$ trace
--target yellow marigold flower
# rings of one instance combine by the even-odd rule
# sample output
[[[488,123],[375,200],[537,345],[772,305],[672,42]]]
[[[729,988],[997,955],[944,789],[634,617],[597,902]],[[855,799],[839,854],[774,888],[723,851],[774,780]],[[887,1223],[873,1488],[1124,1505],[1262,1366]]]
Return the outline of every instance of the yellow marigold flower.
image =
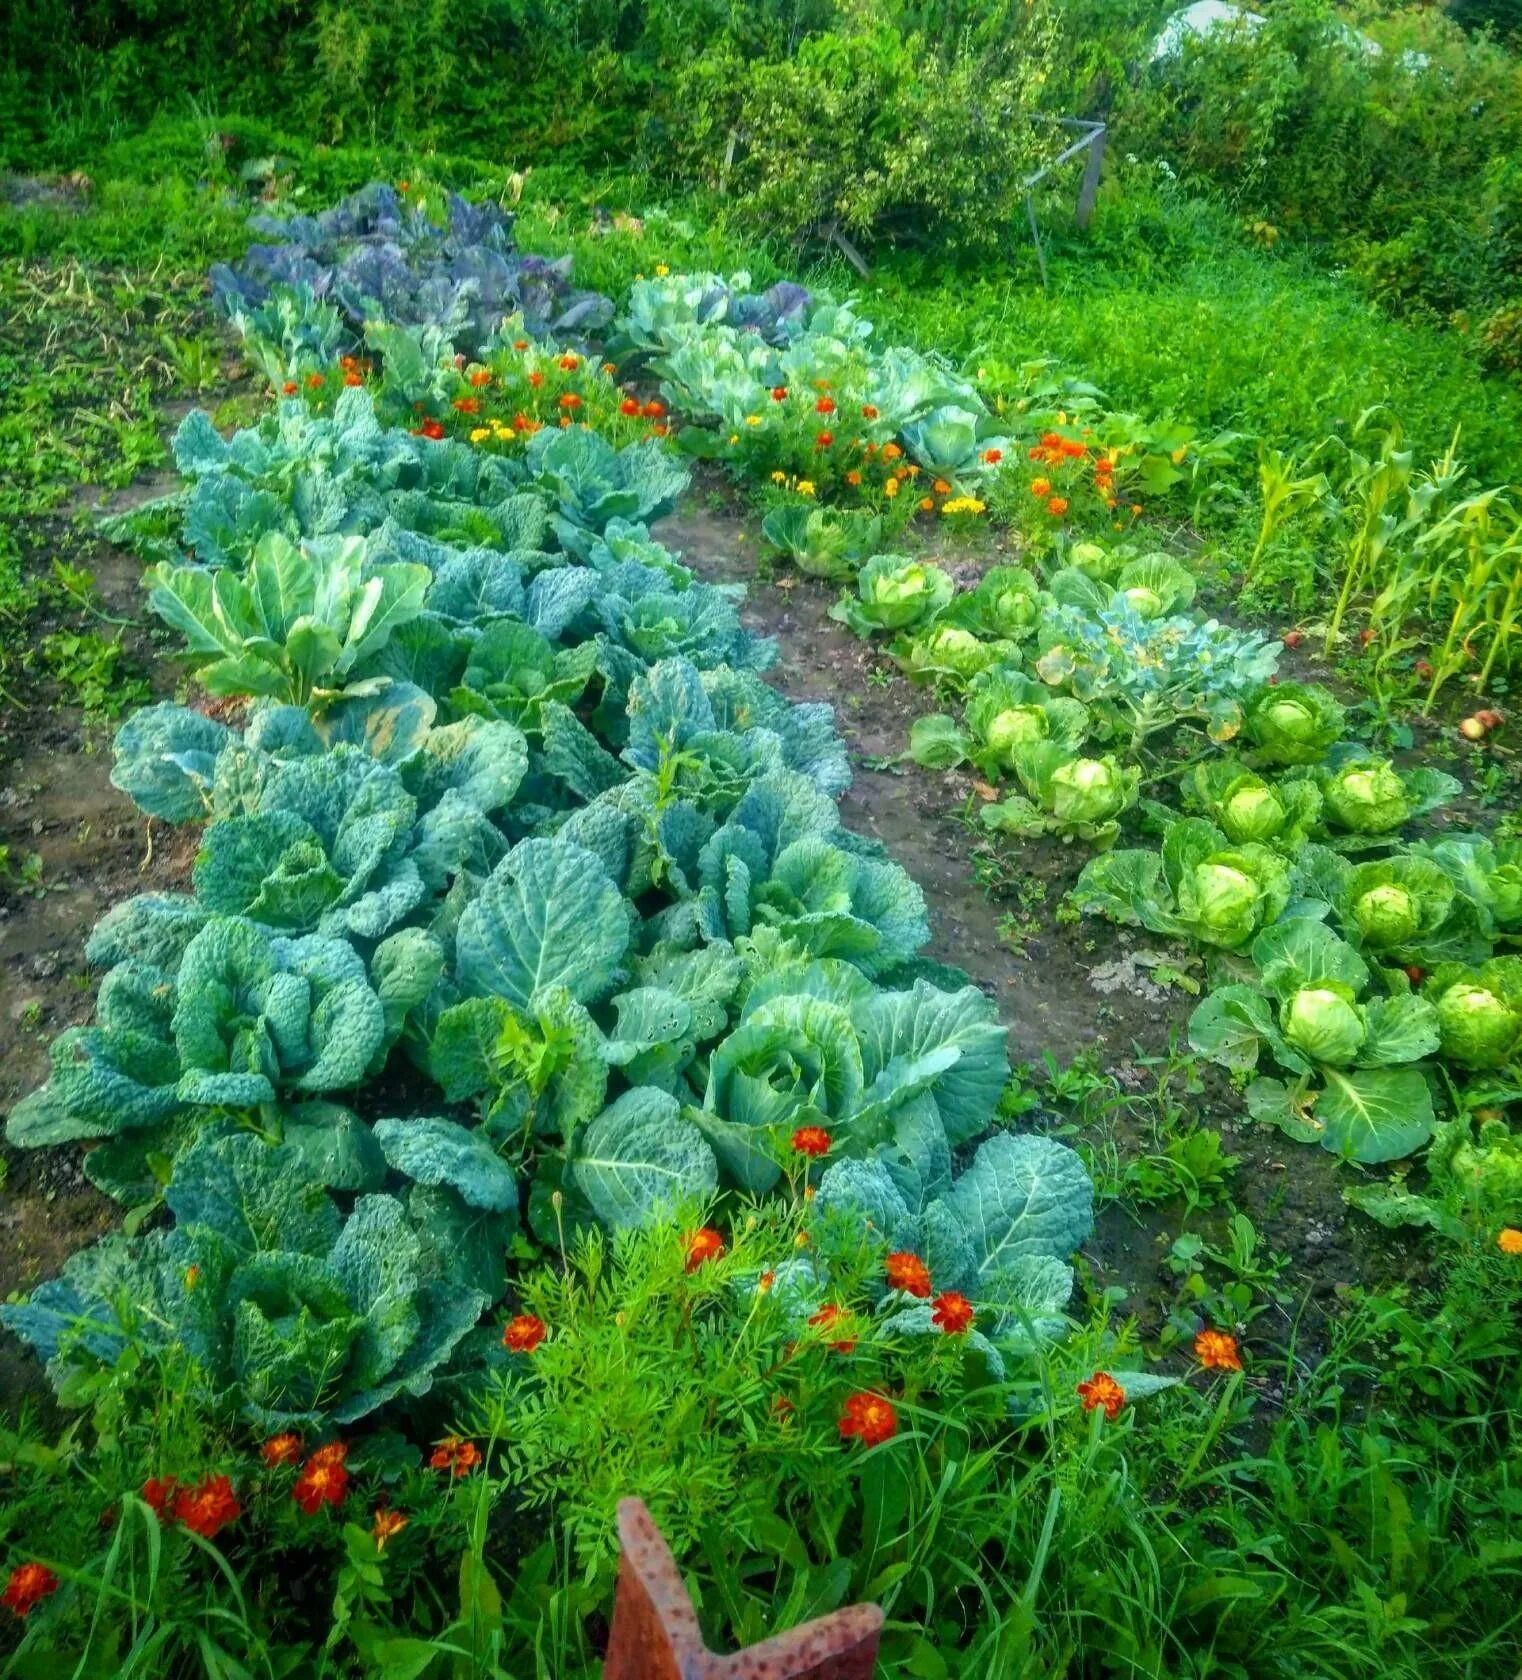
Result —
[[[885,496],[891,499],[895,498],[899,492],[900,487],[898,479],[894,477],[890,477],[885,480],[883,488]]]
[[[971,496],[962,496],[949,499],[943,503],[941,510],[943,515],[954,516],[963,514],[975,516],[985,511],[985,504],[980,500]]]
[[[806,479],[798,480],[796,487],[798,492],[805,496],[814,496],[816,488],[813,482]]]
[[[1181,446],[1172,452],[1171,457],[1171,461],[1176,465],[1181,464],[1187,455],[1187,446]]]
[[[1497,1237],[1497,1246],[1501,1252],[1510,1255],[1522,1255],[1522,1230],[1510,1227],[1505,1227],[1500,1230]]]
[[[740,441],[738,433],[732,433],[729,437],[728,442],[730,446],[734,446]]]
[[[759,426],[764,423],[761,415],[747,415],[744,422],[749,426]]]
[[[485,440],[491,435],[488,427],[477,427],[470,430],[468,435],[470,443],[479,443]]]
[[[780,485],[786,483],[786,474],[780,470],[774,470],[770,476],[773,483]]]
[[[670,272],[668,265],[661,263],[654,266],[654,273],[659,278],[664,278],[668,276]]]

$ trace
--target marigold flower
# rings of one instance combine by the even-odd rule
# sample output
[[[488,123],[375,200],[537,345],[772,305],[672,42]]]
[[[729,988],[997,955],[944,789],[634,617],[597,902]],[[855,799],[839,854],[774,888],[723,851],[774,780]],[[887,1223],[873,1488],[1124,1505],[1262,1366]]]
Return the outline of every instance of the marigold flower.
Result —
[[[832,433],[828,431],[822,431],[816,435],[816,447],[826,449],[832,446],[834,442],[834,437]]]
[[[430,1469],[447,1470],[457,1479],[466,1475],[481,1463],[480,1449],[471,1441],[452,1435],[444,1438],[436,1447],[429,1460]]]
[[[12,1571],[0,1596],[0,1602],[18,1617],[24,1619],[39,1602],[56,1591],[61,1583],[59,1577],[43,1564],[32,1561],[20,1565]]]
[[[921,470],[917,464],[909,463],[899,470],[901,475],[907,478],[914,478],[918,476]]]
[[[326,380],[322,374],[315,372],[307,376],[306,383],[309,389],[317,390],[323,388]]]
[[[974,1307],[965,1295],[954,1291],[947,1291],[938,1296],[932,1304],[931,1320],[945,1334],[952,1335],[963,1334],[971,1328],[976,1316]]]
[[[287,381],[283,382],[282,389],[283,394],[287,396],[292,396],[298,393],[298,387],[295,381]]]
[[[520,339],[513,342],[513,348],[520,352],[528,350],[530,347],[529,341],[525,339]]]
[[[1522,1230],[1510,1227],[1505,1227],[1500,1230],[1497,1236],[1497,1247],[1503,1253],[1510,1255],[1517,1255],[1522,1254]]]
[[[941,509],[943,516],[978,515],[985,511],[985,504],[979,499],[969,496],[951,498],[943,503]]]
[[[620,404],[619,412],[626,417],[638,417],[641,412],[641,405],[637,398],[627,397]]]
[[[931,1275],[923,1260],[915,1253],[908,1251],[898,1251],[888,1254],[885,1263],[885,1272],[888,1284],[891,1289],[899,1290],[921,1299],[928,1299],[932,1291]]]
[[[1052,496],[1046,504],[1047,511],[1052,517],[1060,518],[1068,512],[1069,506],[1069,499],[1059,496]]]
[[[149,1478],[140,1490],[142,1499],[153,1511],[161,1523],[167,1526],[172,1521],[172,1505],[178,1486],[177,1478],[172,1476],[161,1478]]]
[[[839,1433],[844,1440],[856,1436],[866,1448],[876,1446],[890,1439],[897,1433],[898,1423],[896,1409],[885,1397],[859,1391],[848,1397],[838,1424]]]
[[[468,434],[468,439],[473,444],[478,444],[488,439],[492,434],[489,427],[483,426],[472,428]]]
[[[689,1236],[685,1244],[685,1269],[690,1274],[707,1262],[721,1257],[725,1251],[725,1244],[721,1233],[710,1227],[704,1227]]]
[[[617,372],[617,364],[611,361],[605,361],[602,365],[602,370],[604,374],[610,377],[614,376]]]
[[[849,1323],[851,1316],[847,1310],[834,1303],[827,1303],[808,1319],[808,1324],[823,1331],[828,1330],[841,1323]],[[857,1344],[854,1336],[826,1342],[832,1351],[842,1354],[850,1354]]]
[[[654,274],[659,278],[663,278],[668,276],[670,272],[669,266],[663,263],[657,263],[654,268]]]
[[[558,405],[562,410],[571,411],[579,409],[582,405],[582,398],[576,393],[567,392],[562,394],[558,400]]]
[[[1050,480],[1045,477],[1038,477],[1030,484],[1030,491],[1033,496],[1039,499],[1046,499],[1051,493]]]
[[[345,1465],[349,1446],[337,1440],[316,1448],[310,1456],[309,1462],[321,1465]]]
[[[224,1474],[209,1474],[192,1488],[179,1490],[173,1499],[173,1515],[184,1527],[204,1538],[211,1539],[225,1526],[236,1520],[241,1514],[242,1508],[235,1495],[230,1479]]]
[[[642,412],[645,418],[658,419],[665,415],[666,409],[662,402],[653,399],[645,403]]]
[[[1114,473],[1114,463],[1107,457],[1101,457],[1095,463],[1094,471],[1097,477],[1108,477]]]
[[[398,1511],[388,1508],[378,1508],[374,1514],[371,1533],[376,1545],[377,1552],[383,1552],[388,1541],[408,1526],[409,1519]]]
[[[396,185],[397,191],[404,194],[410,191],[411,184],[409,180],[397,180]]]
[[[455,410],[464,414],[473,415],[478,413],[481,406],[480,399],[473,397],[463,397],[454,400],[452,405]]]
[[[433,419],[429,419],[424,421],[418,429],[419,435],[432,440],[441,440],[445,435],[445,429],[440,421]]]
[[[883,491],[885,496],[892,500],[898,495],[900,488],[899,479],[891,476],[884,480]]]
[[[574,353],[566,353],[559,358],[558,363],[559,368],[564,371],[571,371],[580,366],[580,358]]]
[[[300,1436],[286,1431],[270,1438],[261,1446],[260,1455],[265,1465],[273,1468],[295,1462],[300,1455],[301,1447]]]
[[[786,386],[779,386],[772,389],[770,394],[773,401],[780,403],[785,400],[788,394]]]
[[[920,499],[919,505],[920,510],[928,512],[933,510],[935,506],[935,502],[933,496],[927,495]]]
[[[299,1508],[309,1516],[316,1515],[325,1504],[338,1505],[345,1499],[351,1477],[343,1460],[347,1448],[340,1448],[337,1456],[331,1448],[320,1449],[309,1458],[293,1486],[293,1497]]]
[[[745,418],[745,425],[752,427],[756,427],[760,426],[764,423],[761,415],[747,415]]]
[[[510,1320],[504,1328],[503,1345],[511,1351],[525,1354],[534,1352],[546,1338],[547,1327],[544,1321],[535,1314],[519,1314]]]
[[[904,452],[896,442],[890,442],[882,446],[881,455],[886,460],[893,461],[902,458]]]
[[[997,448],[989,448],[982,453],[981,459],[986,464],[995,465],[1001,462],[1003,458],[1003,451]]]
[[[939,477],[933,481],[932,489],[936,495],[946,495],[950,494],[952,486],[945,480]]]
[[[810,497],[814,496],[816,488],[813,482],[806,479],[801,479],[796,485],[797,491],[802,495]]]
[[[774,470],[771,475],[771,481],[780,486],[786,482],[786,474],[780,470]]]
[[[1209,1370],[1239,1371],[1243,1368],[1236,1339],[1230,1333],[1214,1329],[1204,1329],[1194,1337],[1194,1352],[1203,1367]]]
[[[774,1270],[768,1269],[760,1274],[757,1283],[758,1292],[764,1294],[769,1292],[776,1282],[776,1274]]]
[[[875,405],[869,404],[862,405],[861,413],[864,418],[870,420],[878,418],[879,414],[879,410]]]
[[[1076,1391],[1082,1400],[1084,1411],[1103,1410],[1107,1420],[1114,1421],[1126,1403],[1126,1395],[1123,1386],[1107,1373],[1096,1371],[1089,1380],[1076,1384]]]
[[[862,482],[862,475],[859,470],[852,469],[845,474],[845,482],[852,487],[859,487]]]
[[[543,373],[536,370],[527,375],[529,384],[536,389],[542,387],[544,379]]]
[[[815,407],[816,412],[822,415],[828,415],[836,411],[836,404],[834,399],[826,395],[820,397],[816,400]]]
[[[791,1144],[793,1151],[812,1158],[820,1158],[827,1154],[831,1147],[831,1137],[826,1129],[817,1125],[808,1125],[796,1129],[792,1135]]]
[[[490,370],[483,368],[479,368],[471,371],[468,377],[471,385],[476,388],[483,388],[491,383],[493,376]]]

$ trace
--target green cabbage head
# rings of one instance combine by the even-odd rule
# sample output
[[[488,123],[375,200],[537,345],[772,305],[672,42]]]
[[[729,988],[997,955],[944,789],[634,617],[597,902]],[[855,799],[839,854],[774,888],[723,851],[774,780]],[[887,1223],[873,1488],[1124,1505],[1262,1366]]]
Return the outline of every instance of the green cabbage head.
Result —
[[[1436,1005],[1442,1053],[1448,1059],[1471,1069],[1497,1069],[1516,1059],[1522,1051],[1522,958],[1501,956],[1470,970],[1460,965],[1445,965],[1434,972],[1427,988]]]
[[[1237,943],[1243,929],[1250,930],[1256,923],[1262,892],[1261,884],[1244,870],[1224,862],[1216,861],[1197,864],[1192,873],[1192,885],[1202,937],[1219,936],[1217,942],[1227,944]]]
[[[1357,761],[1330,775],[1326,780],[1323,790],[1327,812],[1338,826],[1356,833],[1385,833],[1400,827],[1411,812],[1405,786],[1397,770],[1389,760],[1370,759]]]
[[[986,728],[987,744],[994,752],[1008,756],[1016,747],[1046,738],[1049,732],[1047,711],[1039,705],[1026,705],[1006,708],[995,715]]]
[[[1292,994],[1283,1007],[1281,1026],[1286,1040],[1314,1061],[1333,1066],[1346,1066],[1353,1062],[1366,1037],[1362,1013],[1344,989],[1328,985],[1304,987]]]
[[[1287,816],[1283,802],[1272,787],[1263,783],[1244,783],[1221,804],[1218,813],[1221,828],[1234,843],[1267,842],[1284,827]]]
[[[1130,790],[1113,759],[1078,758],[1058,767],[1052,774],[1050,799],[1052,814],[1062,823],[1103,823],[1119,815],[1129,802]]]
[[[1386,949],[1403,944],[1417,933],[1421,920],[1419,906],[1409,890],[1396,882],[1387,882],[1363,892],[1353,903],[1353,915],[1365,943],[1376,949]]]
[[[945,626],[933,630],[919,641],[916,663],[922,667],[944,669],[962,677],[970,677],[987,666],[993,657],[992,650],[971,631]]]
[[[1245,721],[1247,738],[1257,746],[1261,758],[1275,764],[1289,765],[1317,763],[1344,732],[1345,713],[1333,693],[1320,685],[1289,682],[1265,689],[1248,709]]]

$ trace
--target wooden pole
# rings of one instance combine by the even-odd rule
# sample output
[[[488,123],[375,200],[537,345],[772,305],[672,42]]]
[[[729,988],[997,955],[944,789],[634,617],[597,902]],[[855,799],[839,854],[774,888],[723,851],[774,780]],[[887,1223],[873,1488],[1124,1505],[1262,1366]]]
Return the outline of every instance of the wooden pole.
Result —
[[[695,1611],[671,1553],[643,1502],[629,1498],[617,1508],[621,1555],[616,1601],[602,1680],[870,1680],[875,1670],[883,1615],[876,1605],[853,1605],[730,1656],[715,1655],[703,1643]]]

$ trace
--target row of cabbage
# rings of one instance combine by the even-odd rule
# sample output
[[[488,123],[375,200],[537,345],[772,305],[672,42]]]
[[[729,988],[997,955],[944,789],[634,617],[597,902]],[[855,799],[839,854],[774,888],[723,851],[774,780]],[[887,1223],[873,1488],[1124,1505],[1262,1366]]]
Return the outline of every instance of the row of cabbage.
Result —
[[[1189,1022],[1193,1047],[1244,1078],[1268,1061],[1282,1077],[1255,1077],[1245,1088],[1251,1114],[1363,1164],[1402,1158],[1430,1143],[1434,1185],[1504,1221],[1522,1214],[1522,1153],[1502,1118],[1522,1065],[1522,842],[1454,832],[1411,841],[1406,832],[1461,793],[1457,779],[1431,767],[1404,768],[1351,737],[1345,710],[1325,687],[1278,678],[1281,645],[1194,611],[1195,577],[1180,561],[1129,540],[1068,543],[1041,576],[1021,566],[995,566],[961,590],[944,568],[912,554],[877,552],[883,529],[851,524],[833,511],[780,505],[763,522],[772,544],[815,574],[853,580],[831,614],[863,637],[880,637],[900,668],[962,704],[917,722],[908,756],[937,769],[969,763],[986,781],[1016,784],[980,811],[988,829],[1018,836],[1052,835],[1098,847],[1071,896],[1078,909],[1195,945],[1213,986]],[[1086,451],[1087,427],[990,413],[975,383],[939,361],[902,348],[870,349],[871,327],[844,306],[826,306],[772,339],[726,322],[712,276],[639,284],[615,332],[645,353],[667,399],[718,435],[765,415],[768,399],[818,389],[859,406],[879,448],[887,439],[952,497],[978,497],[1013,457],[1044,463]],[[1354,1192],[1380,1217],[1453,1225],[1446,1202],[1383,1186]],[[1124,823],[1141,830],[1148,844],[1112,850]]]
[[[185,662],[212,703],[147,707],[118,732],[113,779],[151,819],[203,827],[190,892],[150,892],[113,908],[89,939],[88,958],[102,973],[93,1021],[54,1042],[50,1081],[11,1113],[6,1136],[20,1147],[82,1142],[87,1176],[130,1208],[126,1229],[83,1251],[3,1320],[35,1346],[66,1396],[133,1345],[188,1349],[212,1404],[233,1408],[259,1429],[344,1426],[505,1361],[495,1310],[509,1292],[514,1247],[548,1251],[593,1222],[617,1229],[714,1196],[799,1187],[798,1128],[826,1127],[832,1161],[816,1179],[811,1219],[854,1235],[923,1255],[939,1288],[973,1295],[989,1350],[1028,1348],[1031,1323],[1056,1328],[1073,1283],[1068,1258],[1090,1229],[1091,1188],[1076,1155],[1048,1139],[989,1133],[1007,1072],[1004,1032],[982,992],[917,956],[928,935],[922,894],[878,846],[842,829],[835,804],[851,774],[828,707],[789,704],[760,678],[776,650],[740,627],[734,590],[704,584],[648,528],[687,488],[688,472],[659,440],[615,447],[583,426],[539,430],[512,458],[382,424],[368,390],[348,387],[325,414],[292,397],[228,440],[195,413],[174,440],[185,491],[135,517],[160,557],[146,575],[151,609],[182,638]],[[772,1293],[804,1322],[827,1296],[829,1243],[781,1264]]]

